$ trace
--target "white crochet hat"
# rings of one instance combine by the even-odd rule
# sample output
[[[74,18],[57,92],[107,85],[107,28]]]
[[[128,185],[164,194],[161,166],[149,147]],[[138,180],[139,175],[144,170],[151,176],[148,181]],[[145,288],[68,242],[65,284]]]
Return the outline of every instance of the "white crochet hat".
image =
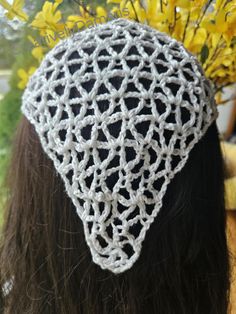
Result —
[[[84,226],[85,237],[91,252],[93,261],[103,269],[107,269],[115,273],[121,273],[131,268],[140,255],[143,241],[147,232],[162,206],[162,200],[171,179],[183,168],[194,145],[199,141],[218,114],[214,100],[214,93],[211,84],[206,78],[196,58],[184,48],[182,44],[166,35],[146,25],[126,19],[120,18],[82,31],[60,42],[46,55],[40,66],[32,76],[23,95],[22,112],[35,127],[44,150],[51,159],[64,182],[66,191],[71,199]]]

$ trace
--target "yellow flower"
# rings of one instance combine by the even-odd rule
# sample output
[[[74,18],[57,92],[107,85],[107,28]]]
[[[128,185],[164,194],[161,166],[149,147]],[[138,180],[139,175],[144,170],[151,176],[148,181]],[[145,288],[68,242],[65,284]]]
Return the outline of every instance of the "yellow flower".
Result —
[[[66,25],[69,29],[73,29],[76,25],[78,29],[82,29],[87,27],[94,26],[97,24],[103,23],[107,21],[108,12],[101,6],[97,6],[96,9],[96,15],[94,16],[90,14],[90,7],[89,5],[85,7],[81,6],[80,7],[80,15],[71,15],[67,17]]]
[[[36,47],[32,49],[32,52],[31,52],[35,59],[37,59],[40,64],[41,59],[42,60],[44,56],[43,49],[43,47],[39,46],[41,47]]]
[[[68,16],[66,23],[66,25],[69,29],[73,29],[76,25],[78,29],[81,29],[86,28],[88,22],[92,23],[92,19],[88,17],[87,18],[85,17],[74,15],[70,15],[72,16]]]
[[[169,25],[173,25],[175,16],[175,2],[177,1],[173,0],[169,0],[165,5],[163,1],[163,18],[164,16]]]
[[[166,18],[161,12],[160,6],[160,2],[159,1],[147,0],[146,18],[148,22],[149,25],[161,31],[164,31],[163,27],[162,29],[160,23],[165,20],[166,20]],[[163,24],[162,26],[164,26]]]
[[[74,29],[72,28],[76,25],[79,29],[83,27],[84,27],[84,19],[82,17],[75,15],[71,15],[67,17],[66,26],[70,29]]]
[[[221,66],[229,67],[230,66],[234,66],[235,60],[236,51],[235,50],[236,47],[235,46],[231,48],[224,45],[221,45],[223,46],[217,49],[219,50],[217,50],[213,47],[210,47],[209,52],[209,56],[207,60],[206,64],[203,65],[207,67],[207,71],[212,71],[219,68]]]
[[[60,40],[59,35],[61,33],[57,32],[53,31],[49,29],[50,30],[47,30],[45,34],[44,39],[46,43],[49,48],[53,48]],[[62,31],[61,34],[62,34],[64,38],[66,36],[65,31]]]
[[[213,4],[214,7],[216,11],[218,11],[226,4],[224,3],[228,0],[216,0],[215,3],[216,4]]]
[[[187,0],[169,0],[165,3],[166,2],[162,1],[162,7],[163,15],[162,13],[163,19],[165,16],[165,19],[169,22],[167,23],[171,26],[175,23],[176,19],[177,8],[180,9],[187,9],[189,10],[191,6],[191,1]]]
[[[234,0],[233,3],[229,3],[225,6],[226,16],[227,29],[223,35],[225,40],[226,40],[228,46],[230,46],[232,38],[235,36],[236,36],[236,4]]]
[[[217,57],[212,60],[212,57],[214,53],[214,49],[210,49],[210,53],[209,55],[207,67],[205,72],[207,76],[215,81],[224,80],[226,84],[235,80],[235,69],[231,68],[234,64],[235,54],[234,54],[232,49],[230,48],[224,48],[226,49],[222,49],[221,53]]]
[[[106,3],[108,4],[112,4],[116,5],[112,7],[109,11],[109,14],[110,12],[112,16],[117,17],[119,16],[119,18],[124,7],[125,8],[126,8],[126,4],[127,0],[107,0]]]
[[[183,23],[183,18],[180,22],[180,11],[186,10],[190,10],[191,5],[190,1],[186,0],[177,0],[161,1],[157,1],[147,0],[147,9],[146,11],[147,19],[150,25],[158,29],[158,30],[166,32],[168,34],[172,33],[172,30],[175,34],[174,33],[173,37],[178,38],[180,34]],[[175,32],[175,27],[179,28]],[[181,16],[184,17],[184,14]]]
[[[134,3],[134,8],[135,10],[139,21],[142,23],[146,20],[146,13],[143,7],[141,6],[139,1],[137,0]]]
[[[146,12],[147,14],[147,18],[150,19],[154,18],[158,11],[159,11],[160,7],[160,6],[158,2],[159,1],[147,0],[147,8]]]
[[[40,35],[45,36],[47,33],[47,31],[51,31],[58,32],[63,30],[65,26],[61,23],[60,23],[62,16],[61,12],[57,9],[58,5],[63,2],[61,1],[63,0],[55,0],[54,4],[46,0],[41,11],[37,13],[33,21],[30,25],[40,30]]]
[[[226,42],[229,48],[232,39],[236,34],[236,8],[235,4],[233,4],[229,3],[229,4],[217,12],[218,12],[216,16],[213,15],[213,13],[208,14],[202,22],[201,25],[211,34],[212,38],[212,46],[215,47],[217,46],[222,35],[223,38]],[[218,6],[220,5],[219,3]]]
[[[203,45],[207,37],[207,33],[206,29],[202,28],[198,28],[195,32],[195,30],[192,26],[191,28],[189,27],[187,32],[186,33],[186,37],[184,43],[185,47],[190,51],[194,53],[196,53],[200,52]]]
[[[30,42],[36,47],[39,47],[39,43],[36,41],[38,40],[36,40],[30,35],[27,36],[27,37]]]
[[[191,2],[193,1],[185,0],[173,0],[175,1],[171,0],[173,1],[173,4],[174,6],[186,9],[190,9],[191,5]]]
[[[44,54],[44,48],[40,46],[38,42],[31,36],[28,36],[28,38],[34,46],[34,48],[32,50],[32,55],[38,60],[39,64],[40,62],[43,58]]]
[[[184,35],[184,46],[191,52],[196,54],[200,62],[204,62],[203,67],[208,78],[212,79],[217,86],[226,84],[236,81],[236,64],[235,60],[236,50],[236,1],[218,0],[211,4],[210,10],[205,11],[205,7],[209,4],[209,0],[147,0],[143,1],[139,0],[107,0],[107,4],[115,4],[110,12],[115,13],[128,8],[130,20],[138,18],[141,23],[146,23],[152,27],[171,36],[177,40],[182,41]],[[205,45],[206,49],[203,49]]]
[[[85,17],[89,17],[91,15],[89,13],[90,9],[90,5],[88,5],[85,7],[81,5],[79,7],[81,16]]]
[[[142,8],[138,0],[134,0],[136,1],[127,1],[126,5],[125,5],[122,3],[121,2],[120,10],[122,13],[124,8],[126,8],[128,10],[129,14],[129,19],[134,20],[138,19],[142,24],[145,21],[146,17],[146,13],[144,9],[145,8]]]
[[[73,29],[74,26],[77,26],[78,29],[82,29],[82,28],[86,27],[87,22],[91,22],[93,18],[89,13],[90,8],[89,4],[85,9],[83,6],[78,7],[80,8],[80,15],[71,15],[67,17],[66,25],[69,29]],[[100,10],[99,8],[97,13],[101,13],[101,8]]]
[[[220,10],[216,16],[214,16],[214,13],[210,13],[207,15],[206,15],[201,24],[202,27],[206,28],[208,32],[213,33],[222,33],[226,31],[227,29],[226,17],[226,13],[224,9]]]
[[[17,88],[24,90],[26,86],[31,75],[35,72],[36,68],[34,67],[30,67],[28,71],[25,70],[21,68],[22,69],[18,69],[17,73],[20,79],[20,80],[17,86],[19,87]]]
[[[188,1],[189,5],[189,8],[185,7],[185,9],[188,9],[188,13],[190,14],[190,20],[191,22],[196,21],[198,20],[203,12],[203,10],[205,6],[209,0],[194,0],[192,1]],[[184,8],[183,6],[182,8]]]
[[[181,41],[182,37],[183,39],[184,24],[182,20],[180,19],[182,18],[178,18],[175,25],[174,29],[172,33],[172,37],[176,39],[177,40]]]
[[[28,20],[28,16],[22,9],[24,5],[24,0],[14,0],[12,4],[10,4],[5,0],[0,0],[0,4],[4,9],[8,11],[6,14],[6,17],[11,20],[15,17],[16,17],[21,20],[25,22]]]
[[[111,4],[109,3],[116,4],[120,4],[121,0],[107,0],[107,4]]]
[[[99,6],[96,8],[96,16],[99,17],[107,17],[107,12],[103,7]]]

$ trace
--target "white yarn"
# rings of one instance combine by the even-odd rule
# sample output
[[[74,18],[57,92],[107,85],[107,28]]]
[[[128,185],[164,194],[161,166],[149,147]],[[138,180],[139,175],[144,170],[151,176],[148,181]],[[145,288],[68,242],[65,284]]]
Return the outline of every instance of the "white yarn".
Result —
[[[213,89],[203,72],[196,58],[184,48],[182,44],[149,26],[125,19],[120,18],[82,31],[56,45],[45,57],[40,66],[32,76],[23,95],[22,112],[35,127],[44,150],[51,159],[64,182],[66,191],[74,204],[78,214],[83,223],[86,241],[91,251],[93,261],[103,269],[107,269],[115,273],[121,273],[131,268],[140,255],[143,241],[147,232],[162,206],[162,200],[171,179],[183,168],[194,145],[199,141],[218,114],[214,100]]]

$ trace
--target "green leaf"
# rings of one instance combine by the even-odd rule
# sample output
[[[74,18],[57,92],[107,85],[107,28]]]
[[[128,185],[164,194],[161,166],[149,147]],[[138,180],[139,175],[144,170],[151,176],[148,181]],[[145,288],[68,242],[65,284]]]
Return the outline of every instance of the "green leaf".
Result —
[[[207,59],[209,55],[209,49],[207,45],[204,45],[201,50],[201,63],[204,64]]]

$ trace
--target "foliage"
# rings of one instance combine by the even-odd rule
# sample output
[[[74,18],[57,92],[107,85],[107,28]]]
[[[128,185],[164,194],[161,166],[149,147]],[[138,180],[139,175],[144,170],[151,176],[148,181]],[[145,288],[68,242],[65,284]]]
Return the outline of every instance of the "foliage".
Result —
[[[24,4],[24,0],[14,0],[12,4],[10,4],[5,0],[1,0],[0,3],[1,4],[3,8],[7,10],[6,17],[11,20],[15,17],[23,21],[27,21],[28,20],[28,16],[22,9]]]
[[[18,43],[18,40],[11,40],[11,41],[7,39],[2,35],[0,35],[0,69],[9,69],[13,63],[14,61],[14,56],[8,51],[15,51],[16,47]],[[1,21],[0,23],[0,29],[1,27]]]
[[[22,91],[18,90],[12,90],[7,93],[3,100],[0,103],[0,126],[1,124],[0,133],[0,225],[1,223],[1,218],[2,208],[3,208],[6,195],[6,189],[4,183],[4,179],[9,160],[11,144],[12,137],[20,116],[20,109],[19,111]]]
[[[15,90],[7,93],[4,98],[0,103],[0,126],[1,124],[0,133],[0,146],[1,148],[7,146],[12,135],[15,129],[20,116],[20,105],[22,92],[19,90]]]
[[[30,67],[32,64],[36,66],[35,60],[31,54],[30,49],[30,43],[24,35],[19,43],[16,51],[17,55],[15,62],[12,68],[12,74],[10,80],[9,79],[10,90],[4,97],[0,102],[0,161],[0,185],[2,183],[6,168],[9,155],[11,140],[18,121],[20,116],[20,108],[22,91],[18,87],[19,83],[19,79],[17,73],[21,67],[26,68]],[[0,201],[0,207],[1,205],[1,200]]]

